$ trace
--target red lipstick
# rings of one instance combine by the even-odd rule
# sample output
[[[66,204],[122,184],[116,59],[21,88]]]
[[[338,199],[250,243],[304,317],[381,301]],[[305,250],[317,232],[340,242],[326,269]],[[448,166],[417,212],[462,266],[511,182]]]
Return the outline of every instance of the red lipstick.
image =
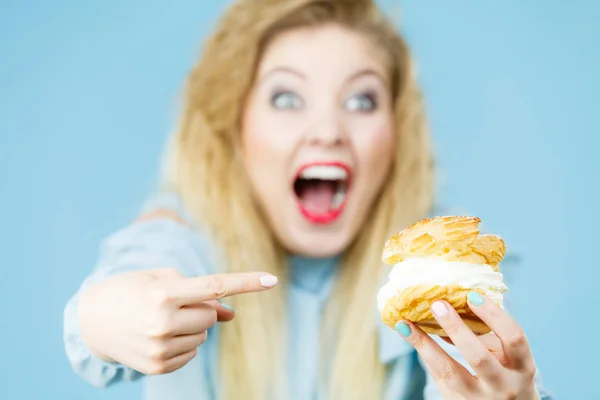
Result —
[[[336,161],[327,161],[325,162],[314,162],[302,165],[298,170],[294,182],[294,190],[296,195],[297,205],[301,214],[310,222],[316,224],[327,224],[336,221],[344,210],[348,200],[348,190],[350,186],[352,174],[352,168],[344,163]]]

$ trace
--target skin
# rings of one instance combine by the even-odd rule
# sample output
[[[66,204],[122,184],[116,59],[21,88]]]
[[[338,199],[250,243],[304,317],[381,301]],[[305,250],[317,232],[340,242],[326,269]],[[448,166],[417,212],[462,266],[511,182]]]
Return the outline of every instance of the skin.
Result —
[[[462,320],[458,314],[447,302],[437,301],[432,306],[433,315],[449,336],[446,341],[456,346],[466,361],[474,370],[476,375],[472,376],[469,371],[450,356],[428,335],[415,325],[408,321],[402,321],[411,328],[406,340],[412,344],[426,364],[428,369],[445,399],[498,399],[539,400],[540,396],[535,386],[534,379],[536,365],[526,335],[520,327],[504,310],[484,296],[480,296],[477,305],[470,301],[469,306],[477,316],[491,328],[494,334],[477,337]]]
[[[315,29],[297,30],[281,35],[269,47],[260,63],[257,78],[244,111],[242,135],[246,166],[256,196],[264,211],[277,238],[290,252],[310,257],[337,255],[346,248],[364,222],[389,172],[393,157],[394,138],[392,116],[384,57],[363,37],[339,27],[328,26]],[[121,363],[146,374],[165,374],[179,369],[195,357],[198,347],[207,339],[207,329],[219,321],[226,322],[234,318],[235,313],[216,300],[233,295],[270,290],[277,282],[277,278],[264,273],[224,274],[185,278],[172,268],[124,273],[111,277],[93,285],[82,294],[79,305],[80,327],[83,339],[98,357]],[[484,298],[481,306],[470,303],[471,309],[495,331],[496,336],[476,337],[447,303],[439,302],[433,310],[437,320],[449,335],[452,342],[478,374],[474,378],[430,337],[412,323],[405,321],[410,330],[406,338],[420,354],[445,398],[450,399],[539,399],[533,380],[535,365],[526,337],[519,325],[498,306]],[[303,218],[296,205],[292,184],[298,167],[311,161],[342,161],[353,169],[354,180],[348,194],[348,204],[340,218],[329,225],[316,225]]]
[[[277,238],[289,252],[309,257],[319,257],[337,255],[347,247],[363,224],[388,174],[393,158],[394,136],[388,76],[382,54],[363,36],[335,25],[317,28],[296,30],[280,35],[267,49],[259,66],[256,80],[244,113],[242,134],[246,169],[249,174],[254,193],[263,209]],[[347,196],[347,204],[341,216],[334,222],[326,225],[312,223],[303,217],[297,206],[293,185],[298,167],[314,161],[340,161],[352,167],[353,181]]]
[[[181,368],[196,356],[198,346],[205,342],[208,329],[218,321],[227,322],[234,318],[235,312],[216,301],[229,296],[268,290],[276,285],[277,279],[269,274],[258,273],[219,274],[185,279],[176,269],[167,268],[118,274],[93,285],[81,295],[79,306],[79,321],[82,337],[92,352],[98,357],[107,361],[115,361],[148,375],[165,374]]]

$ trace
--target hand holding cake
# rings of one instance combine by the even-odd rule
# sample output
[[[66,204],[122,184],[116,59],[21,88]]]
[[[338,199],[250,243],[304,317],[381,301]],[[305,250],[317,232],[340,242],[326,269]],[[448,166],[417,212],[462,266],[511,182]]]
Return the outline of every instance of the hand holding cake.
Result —
[[[539,400],[540,396],[536,388],[534,377],[537,369],[526,335],[520,327],[502,308],[503,294],[508,290],[497,267],[507,253],[504,241],[497,235],[481,235],[478,228],[481,219],[474,217],[437,217],[417,222],[389,239],[384,246],[383,261],[394,266],[389,276],[389,281],[379,290],[378,305],[383,321],[402,335],[418,352],[444,398],[488,399],[493,398],[517,398],[525,400]],[[456,354],[450,355],[429,334],[438,335],[455,345],[462,359]],[[474,369],[474,375],[465,368],[467,363]],[[483,335],[492,331],[495,335]]]

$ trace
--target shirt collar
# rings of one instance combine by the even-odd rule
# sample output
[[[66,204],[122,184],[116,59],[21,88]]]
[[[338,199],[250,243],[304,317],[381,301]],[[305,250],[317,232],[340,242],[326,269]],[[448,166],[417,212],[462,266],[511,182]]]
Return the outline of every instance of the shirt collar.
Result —
[[[327,297],[333,283],[339,260],[339,256],[324,258],[310,258],[293,255],[289,257],[290,277],[292,284],[303,290],[311,293],[320,297]]]

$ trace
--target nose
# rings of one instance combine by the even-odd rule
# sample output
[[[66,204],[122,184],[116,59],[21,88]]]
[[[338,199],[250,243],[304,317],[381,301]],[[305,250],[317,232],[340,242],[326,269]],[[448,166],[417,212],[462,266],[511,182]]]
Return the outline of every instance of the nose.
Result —
[[[315,145],[327,147],[332,147],[344,145],[347,141],[347,137],[342,118],[337,111],[326,109],[318,113],[306,133],[306,142],[311,145]]]

